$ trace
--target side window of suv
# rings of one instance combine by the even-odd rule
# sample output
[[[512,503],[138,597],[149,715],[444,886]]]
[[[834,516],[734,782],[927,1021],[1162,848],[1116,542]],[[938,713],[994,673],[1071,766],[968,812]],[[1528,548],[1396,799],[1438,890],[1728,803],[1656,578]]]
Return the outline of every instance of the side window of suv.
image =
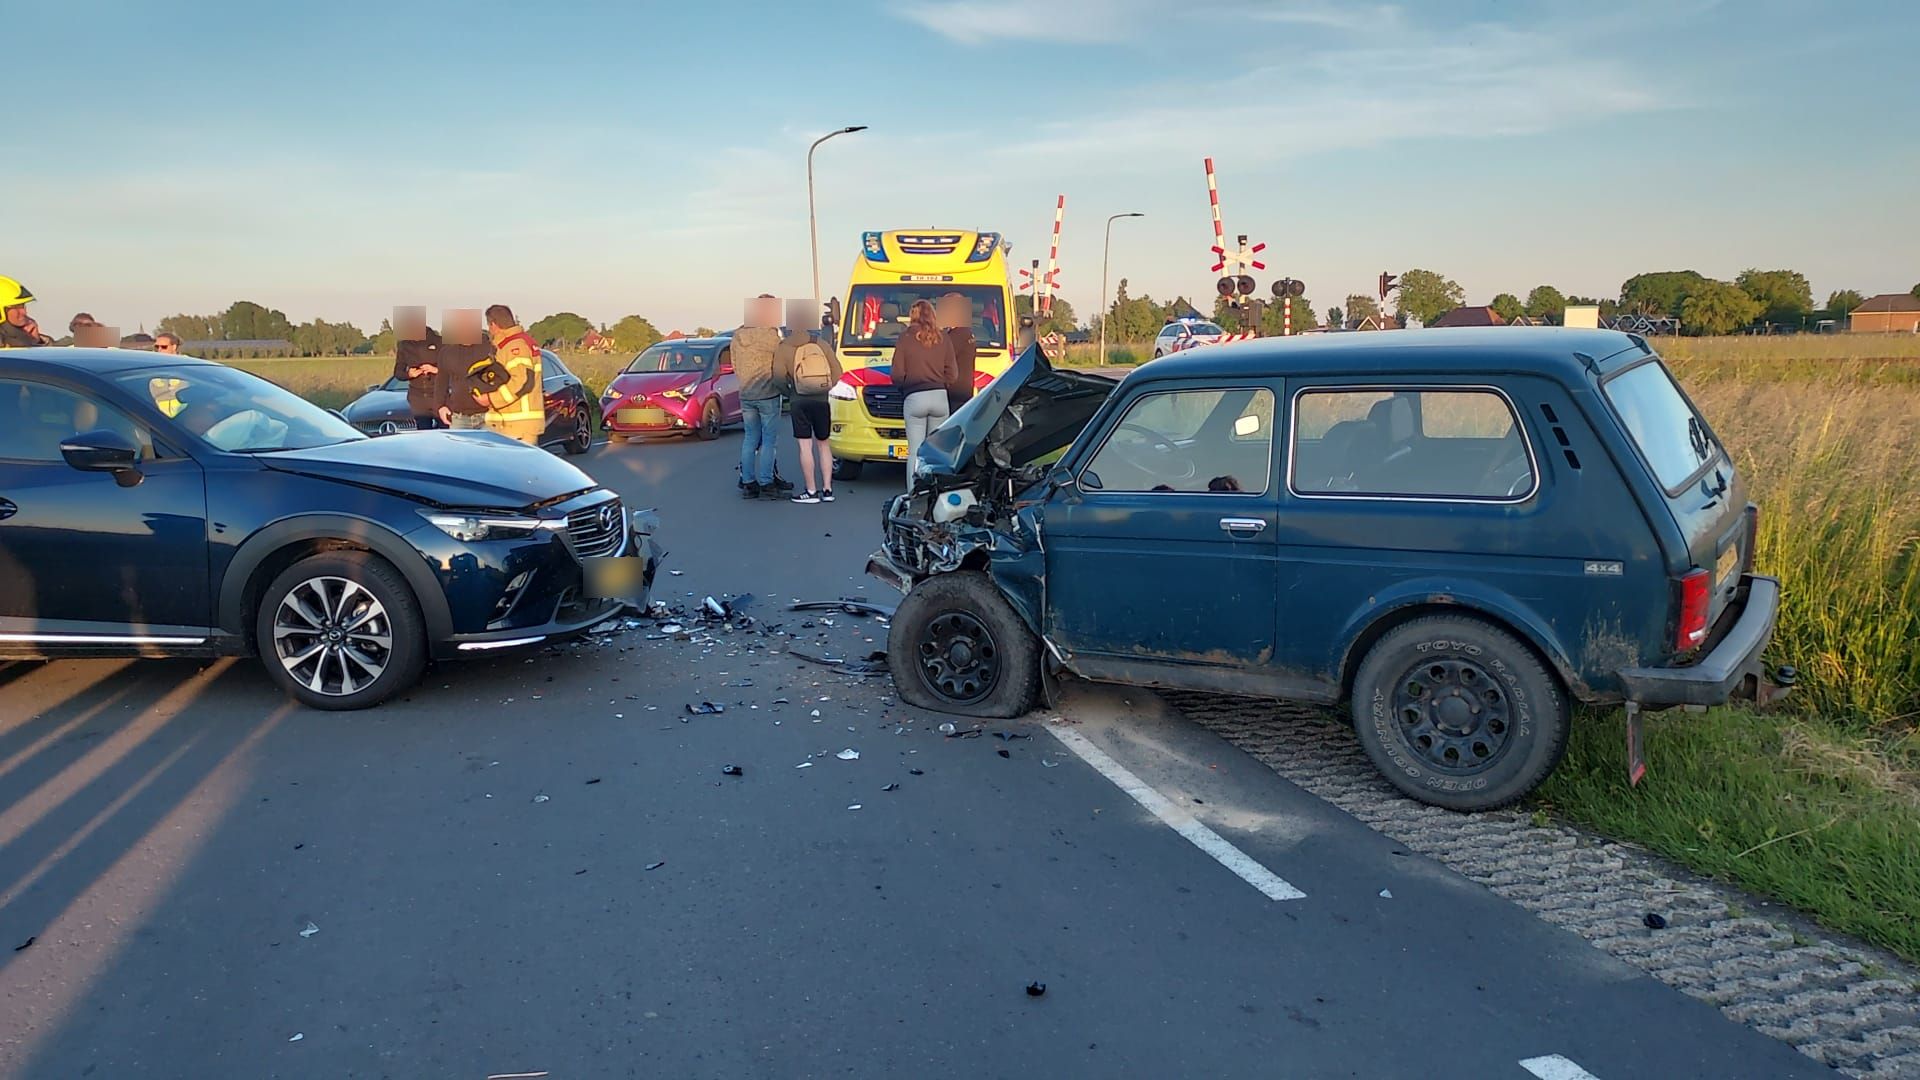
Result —
[[[142,459],[153,458],[152,442],[143,429],[120,411],[60,387],[19,380],[0,380],[0,460],[46,463],[64,462],[59,446],[63,440],[80,433],[109,429],[123,434],[142,448]]]
[[[1298,496],[1368,496],[1522,502],[1536,489],[1534,461],[1525,434],[1505,396],[1491,389],[1382,388],[1303,390],[1296,396],[1290,486]]]
[[[1268,487],[1273,441],[1274,396],[1266,388],[1228,388],[1151,393],[1135,401],[1079,476],[1084,489],[1107,492],[1264,494]]]

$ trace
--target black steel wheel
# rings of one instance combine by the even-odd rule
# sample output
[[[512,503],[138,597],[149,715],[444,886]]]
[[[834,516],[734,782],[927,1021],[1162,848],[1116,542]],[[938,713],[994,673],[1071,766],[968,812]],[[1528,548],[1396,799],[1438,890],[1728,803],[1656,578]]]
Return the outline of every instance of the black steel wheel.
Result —
[[[1532,648],[1502,628],[1472,617],[1437,616],[1414,619],[1386,633],[1369,649],[1354,676],[1352,703],[1356,731],[1364,748],[1385,777],[1410,796],[1430,804],[1456,810],[1485,810],[1507,805],[1525,796],[1542,782],[1564,755],[1570,717],[1566,698],[1558,680]]]
[[[896,611],[889,633],[888,663],[902,700],[917,706],[984,718],[1014,718],[1029,712],[1037,695],[1040,657],[1036,638],[988,576],[977,572],[958,572],[928,578],[915,585]]]
[[[721,432],[721,410],[717,399],[709,399],[703,411],[697,434],[700,439],[710,441],[718,438]]]

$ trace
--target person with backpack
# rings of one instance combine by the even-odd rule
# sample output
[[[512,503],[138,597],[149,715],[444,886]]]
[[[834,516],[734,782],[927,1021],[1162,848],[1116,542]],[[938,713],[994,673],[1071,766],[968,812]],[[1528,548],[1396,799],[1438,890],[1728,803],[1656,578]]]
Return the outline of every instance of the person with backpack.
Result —
[[[822,321],[817,301],[789,301],[787,308],[787,334],[776,346],[774,357],[775,381],[782,386],[790,397],[791,424],[799,449],[803,488],[791,497],[793,503],[810,504],[835,501],[831,485],[832,457],[829,442],[831,419],[829,391],[839,382],[844,373]],[[817,325],[823,329],[816,331],[808,328]],[[816,487],[816,467],[820,480]]]

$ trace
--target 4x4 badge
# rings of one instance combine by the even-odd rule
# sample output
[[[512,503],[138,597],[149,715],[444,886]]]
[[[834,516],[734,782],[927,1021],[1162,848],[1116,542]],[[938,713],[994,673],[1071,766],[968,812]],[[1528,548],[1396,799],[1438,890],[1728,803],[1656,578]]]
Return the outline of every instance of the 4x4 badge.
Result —
[[[1584,567],[1586,576],[1622,576],[1624,571],[1623,563],[1616,561],[1586,561]]]

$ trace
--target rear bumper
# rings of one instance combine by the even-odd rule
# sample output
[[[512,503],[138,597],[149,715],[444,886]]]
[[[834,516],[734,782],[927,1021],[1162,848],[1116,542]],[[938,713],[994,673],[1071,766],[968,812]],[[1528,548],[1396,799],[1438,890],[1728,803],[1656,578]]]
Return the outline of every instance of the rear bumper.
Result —
[[[1714,705],[1755,693],[1766,673],[1762,656],[1777,622],[1780,591],[1778,579],[1750,574],[1742,582],[1743,606],[1727,632],[1698,663],[1683,667],[1622,669],[1618,673],[1627,701],[1656,708],[1680,705]]]

